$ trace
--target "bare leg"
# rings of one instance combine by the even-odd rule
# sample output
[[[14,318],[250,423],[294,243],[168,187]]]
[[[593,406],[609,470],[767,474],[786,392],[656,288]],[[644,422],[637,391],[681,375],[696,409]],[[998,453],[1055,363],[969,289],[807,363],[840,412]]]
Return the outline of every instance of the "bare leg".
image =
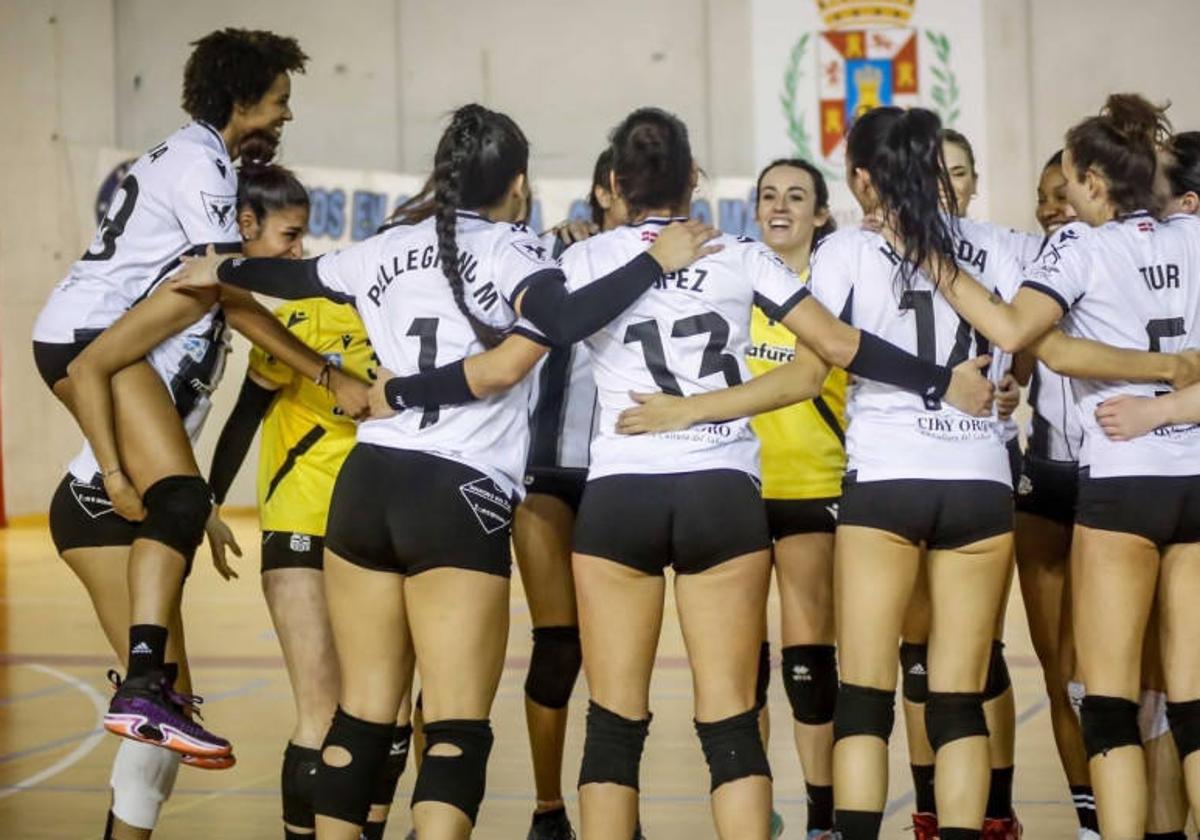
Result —
[[[1162,661],[1169,700],[1174,704],[1200,700],[1200,657],[1197,653],[1196,641],[1200,636],[1200,610],[1196,609],[1197,595],[1200,591],[1200,544],[1192,544],[1168,546],[1163,555],[1158,591]],[[1194,813],[1200,811],[1200,751],[1193,751],[1183,759],[1183,773],[1189,802]]]

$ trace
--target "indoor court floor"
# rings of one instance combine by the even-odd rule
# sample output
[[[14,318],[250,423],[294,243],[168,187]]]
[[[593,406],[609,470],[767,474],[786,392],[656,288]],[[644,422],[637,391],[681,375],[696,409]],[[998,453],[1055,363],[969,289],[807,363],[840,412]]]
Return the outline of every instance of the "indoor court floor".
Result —
[[[110,693],[104,672],[115,664],[80,584],[56,555],[43,520],[0,529],[0,840],[94,840],[100,836],[108,800],[108,771],[118,740],[98,727]],[[235,563],[242,578],[225,584],[212,568],[206,546],[202,548],[187,588],[185,618],[194,676],[208,726],[232,740],[240,763],[221,773],[182,767],[172,800],[164,808],[157,837],[166,840],[246,840],[281,836],[278,781],[281,756],[293,719],[288,682],[259,587],[256,518],[245,513],[229,517],[247,556]],[[691,687],[681,635],[669,606],[652,691],[653,722],[642,768],[642,820],[648,840],[694,840],[714,835],[707,804],[708,776],[692,722]],[[1030,840],[1075,837],[1076,822],[1054,748],[1039,669],[1030,645],[1018,592],[1009,606],[1007,640],[1018,715],[1016,806]],[[488,792],[474,836],[483,840],[524,838],[534,800],[523,708],[523,683],[531,645],[529,617],[515,572],[511,601],[512,626],[505,672],[491,717],[497,738],[490,762]],[[805,803],[802,775],[791,741],[790,712],[775,662],[770,695],[773,734],[769,750],[775,781],[776,807],[786,821],[785,838],[803,838]],[[907,836],[912,803],[902,722],[898,719],[892,741],[891,789],[883,837]],[[586,692],[581,678],[572,700],[565,770],[571,815],[578,815],[573,789],[581,753]],[[412,782],[412,762],[401,783],[387,838],[402,838],[410,828],[406,805]],[[777,634],[777,607],[772,606],[772,636]]]

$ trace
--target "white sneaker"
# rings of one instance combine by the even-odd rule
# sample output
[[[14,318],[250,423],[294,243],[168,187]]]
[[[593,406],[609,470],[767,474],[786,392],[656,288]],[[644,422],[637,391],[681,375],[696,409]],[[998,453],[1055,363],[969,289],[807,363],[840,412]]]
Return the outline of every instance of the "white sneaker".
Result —
[[[1101,835],[1097,832],[1090,829],[1084,828],[1078,828],[1077,840],[1101,840]]]

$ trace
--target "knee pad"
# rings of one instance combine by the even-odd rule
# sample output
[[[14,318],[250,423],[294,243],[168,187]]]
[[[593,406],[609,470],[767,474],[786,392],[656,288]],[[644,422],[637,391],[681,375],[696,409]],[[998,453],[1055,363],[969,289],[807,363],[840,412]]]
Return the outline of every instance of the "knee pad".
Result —
[[[997,640],[993,640],[987,677],[984,689],[983,696],[985,701],[992,701],[1003,695],[1011,687],[1011,681],[1004,654],[1004,642]]]
[[[320,750],[299,746],[290,742],[285,749],[281,773],[282,817],[287,825],[305,829],[313,829],[315,825],[314,816],[314,798],[316,786],[316,776],[321,760]]]
[[[360,826],[366,821],[375,781],[384,765],[389,751],[394,724],[365,721],[350,715],[338,706],[323,744],[314,799],[314,812],[319,815],[335,818]],[[344,758],[334,748],[340,748],[349,754],[349,761],[343,764]]]
[[[650,718],[643,720],[633,720],[625,718],[590,700],[587,716],[585,742],[578,786],[593,783],[612,783],[639,790],[639,770],[644,743],[648,733]]]
[[[1132,701],[1122,698],[1088,694],[1083,698],[1081,709],[1081,728],[1088,758],[1105,754],[1110,750],[1125,746],[1138,746],[1141,742],[1138,724],[1138,705]]]
[[[758,706],[741,714],[715,722],[694,722],[710,772],[711,782],[710,791],[714,791],[723,784],[752,776],[772,777],[758,727]]]
[[[181,760],[178,754],[154,745],[125,740],[121,742],[113,763],[110,783],[113,793],[112,814],[128,826],[144,830],[155,828],[161,807],[173,790]]]
[[[768,641],[764,641],[760,647],[756,680],[755,701],[755,708],[760,710],[766,706],[770,681],[770,645]]]
[[[371,800],[371,805],[390,806],[393,801],[398,783],[406,767],[413,730],[412,725],[407,725],[394,727],[387,758],[376,782]]]
[[[956,740],[977,736],[987,737],[988,731],[983,708],[984,697],[981,693],[936,692],[930,691],[926,702],[925,721],[928,738],[935,753],[943,746]]]
[[[138,527],[137,538],[155,540],[182,554],[189,572],[195,552],[205,535],[205,525],[211,509],[211,491],[206,481],[198,476],[172,476],[160,480],[147,489],[142,498],[147,515]]]
[[[837,666],[835,648],[831,645],[806,645],[782,648],[782,671],[784,678],[784,686],[796,721],[808,725],[820,725],[830,723],[834,718],[838,687]]]
[[[922,704],[927,702],[928,694],[927,659],[928,645],[902,642],[900,646],[900,660],[903,671],[902,676],[902,689],[904,698],[911,703]]]
[[[847,737],[862,735],[878,737],[886,743],[889,739],[894,723],[894,692],[864,686],[842,683],[838,692],[834,718],[834,742]]]
[[[526,695],[536,704],[553,709],[564,709],[568,703],[581,667],[582,659],[579,630],[577,626],[533,628],[533,648],[525,684]]]
[[[1181,763],[1192,753],[1200,749],[1200,699],[1183,702],[1167,702],[1167,716],[1178,751]]]
[[[413,806],[423,801],[434,801],[452,805],[467,815],[473,826],[485,793],[487,764],[493,742],[493,735],[489,720],[445,720],[425,723],[424,730],[426,747],[412,795]],[[441,755],[431,752],[433,747],[444,744],[458,749],[458,755]]]

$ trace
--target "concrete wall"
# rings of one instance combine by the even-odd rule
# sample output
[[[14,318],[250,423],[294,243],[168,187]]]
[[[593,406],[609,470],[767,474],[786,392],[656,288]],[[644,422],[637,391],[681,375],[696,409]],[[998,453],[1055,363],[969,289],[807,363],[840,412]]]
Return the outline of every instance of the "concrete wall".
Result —
[[[631,107],[649,102],[668,107],[688,120],[699,162],[716,177],[753,177],[750,0],[609,0],[593,3],[541,0],[359,0],[341,5],[315,0],[210,0],[202,4],[161,0],[9,0],[0,4],[0,96],[7,114],[0,140],[0,172],[8,198],[0,207],[0,338],[5,488],[10,516],[44,511],[53,486],[80,440],[74,425],[37,378],[29,353],[29,328],[48,291],[86,244],[97,177],[94,150],[101,147],[148,148],[186,119],[178,107],[181,71],[191,40],[221,25],[268,27],[297,36],[312,58],[308,73],[295,81],[295,122],[288,128],[283,155],[290,163],[338,168],[425,172],[447,111],[473,99],[514,114],[534,143],[533,176],[586,176],[609,130]],[[987,29],[985,64],[990,159],[980,163],[993,219],[1032,226],[1033,178],[1072,120],[1098,109],[1109,90],[1140,90],[1173,102],[1172,116],[1178,128],[1200,128],[1200,90],[1193,83],[1194,33],[1200,29],[1200,2],[1184,0],[984,0]],[[235,358],[200,455],[202,464],[236,390],[242,364]],[[253,501],[248,472],[230,498],[235,505]]]

